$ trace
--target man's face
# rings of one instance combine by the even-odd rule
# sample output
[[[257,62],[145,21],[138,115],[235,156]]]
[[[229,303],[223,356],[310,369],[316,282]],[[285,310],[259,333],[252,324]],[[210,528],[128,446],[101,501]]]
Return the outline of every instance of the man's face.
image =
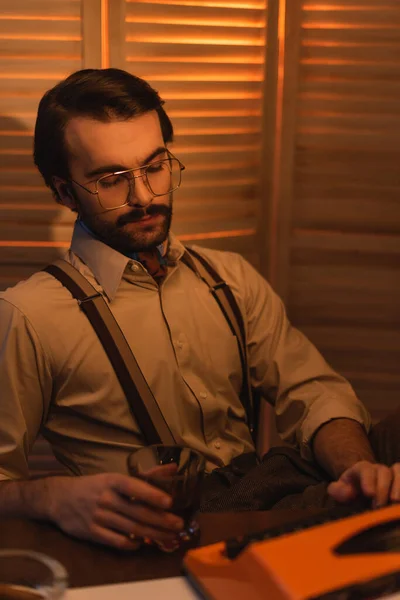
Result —
[[[104,122],[82,117],[73,118],[68,122],[65,132],[65,139],[69,155],[69,166],[71,178],[94,192],[96,179],[113,172],[139,167],[167,158],[158,116],[155,110],[128,120],[114,120]],[[89,193],[72,182],[75,205],[81,219],[102,241],[119,251],[125,253],[151,249],[162,243],[168,235],[172,216],[172,194],[154,197],[140,176],[134,180],[134,190],[129,197],[129,204],[112,210],[105,210],[99,202],[97,196]]]

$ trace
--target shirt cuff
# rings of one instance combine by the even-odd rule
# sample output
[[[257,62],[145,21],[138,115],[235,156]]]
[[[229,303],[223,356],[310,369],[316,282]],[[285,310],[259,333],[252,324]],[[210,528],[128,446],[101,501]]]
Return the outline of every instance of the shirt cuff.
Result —
[[[314,461],[314,455],[310,443],[314,435],[321,426],[335,419],[349,419],[358,422],[364,429],[367,435],[371,426],[371,419],[369,413],[361,403],[356,406],[349,407],[348,402],[342,401],[337,398],[333,398],[327,399],[325,398],[313,403],[312,410],[303,421],[301,426],[300,433],[301,438],[300,443],[300,452],[302,457],[309,461]]]

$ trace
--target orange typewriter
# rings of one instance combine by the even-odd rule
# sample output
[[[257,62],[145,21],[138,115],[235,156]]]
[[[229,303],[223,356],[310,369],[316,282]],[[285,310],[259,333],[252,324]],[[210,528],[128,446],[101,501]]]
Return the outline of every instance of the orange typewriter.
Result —
[[[234,539],[189,551],[184,558],[184,568],[192,584],[206,598],[218,600],[370,600],[393,593],[400,589],[400,504],[383,508],[356,513],[339,509],[303,520],[285,527],[278,527],[250,536]]]

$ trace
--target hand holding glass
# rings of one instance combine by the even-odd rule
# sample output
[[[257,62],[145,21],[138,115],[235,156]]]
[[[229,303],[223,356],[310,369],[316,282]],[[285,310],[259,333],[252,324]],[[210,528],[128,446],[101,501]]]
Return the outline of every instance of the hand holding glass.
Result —
[[[128,468],[130,475],[143,480],[163,490],[171,496],[173,500],[171,511],[181,517],[184,521],[184,529],[179,535],[179,540],[176,547],[186,542],[191,542],[197,538],[199,533],[199,526],[194,517],[200,503],[201,484],[203,479],[205,467],[205,460],[203,456],[189,448],[178,446],[151,445],[140,449],[128,456]],[[168,549],[161,544],[157,543],[163,550]]]

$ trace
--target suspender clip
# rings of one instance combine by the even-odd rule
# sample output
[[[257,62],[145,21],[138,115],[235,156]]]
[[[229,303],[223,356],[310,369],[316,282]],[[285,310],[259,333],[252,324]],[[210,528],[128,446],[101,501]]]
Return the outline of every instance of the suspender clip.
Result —
[[[227,285],[225,281],[221,281],[214,284],[216,285],[210,286],[210,290],[212,293],[226,286]]]
[[[90,301],[96,298],[97,297],[101,296],[101,294],[102,293],[98,292],[94,294],[86,297],[82,299],[77,299],[77,302],[79,306],[88,301]]]

